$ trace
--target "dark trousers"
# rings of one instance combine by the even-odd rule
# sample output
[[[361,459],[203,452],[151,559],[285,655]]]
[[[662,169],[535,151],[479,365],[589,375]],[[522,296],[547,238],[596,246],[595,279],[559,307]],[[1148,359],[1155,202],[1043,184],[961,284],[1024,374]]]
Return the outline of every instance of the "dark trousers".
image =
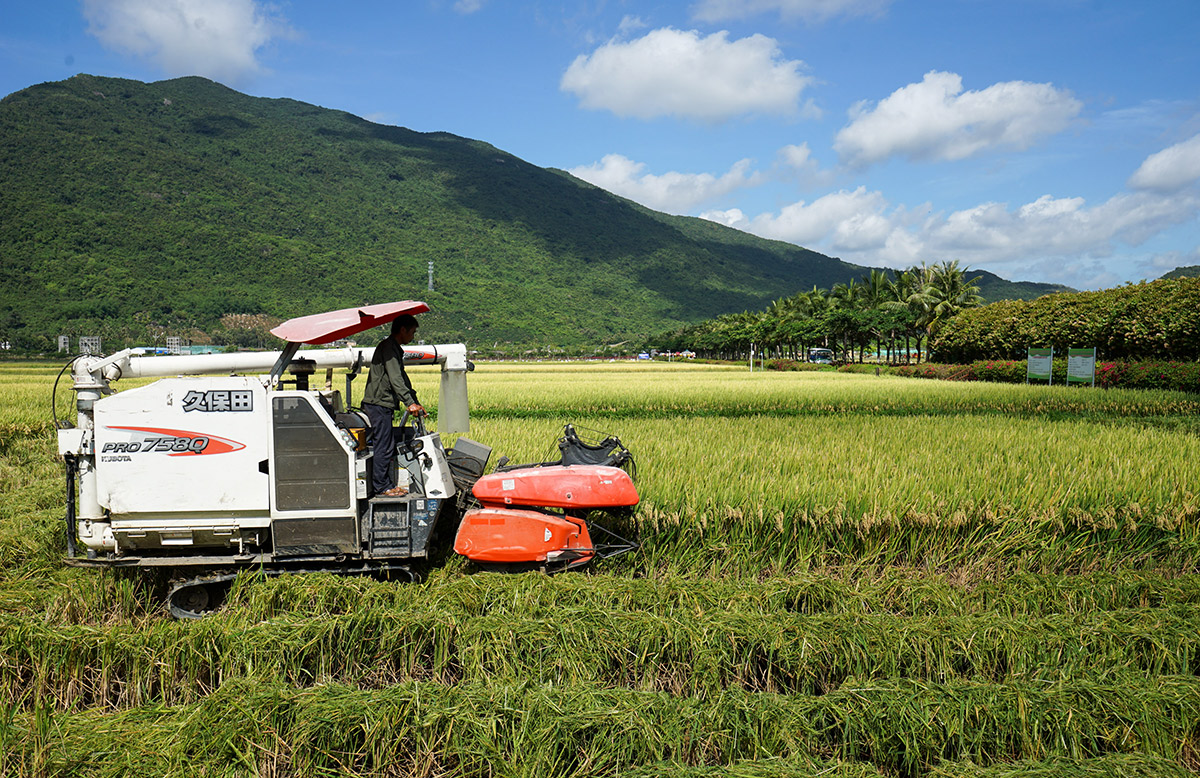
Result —
[[[370,441],[373,451],[373,462],[371,478],[373,495],[397,486],[393,471],[397,443],[394,432],[393,421],[394,410],[389,408],[364,402],[361,407],[366,414],[370,425]]]

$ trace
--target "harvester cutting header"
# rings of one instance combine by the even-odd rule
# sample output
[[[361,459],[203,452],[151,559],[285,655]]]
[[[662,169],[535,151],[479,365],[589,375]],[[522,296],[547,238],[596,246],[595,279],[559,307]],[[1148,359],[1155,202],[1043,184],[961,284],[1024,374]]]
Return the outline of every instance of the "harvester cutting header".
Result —
[[[371,468],[377,454],[364,412],[352,407],[351,382],[372,359],[373,348],[301,349],[302,344],[323,345],[428,309],[424,302],[404,301],[294,318],[271,331],[287,343],[281,352],[135,357],[130,349],[105,357],[79,356],[71,367],[78,414],[75,425],[58,429],[58,450],[66,463],[68,563],[81,566],[170,568],[177,581],[170,594],[171,613],[183,617],[200,615],[219,605],[224,589],[240,569],[261,569],[270,574],[315,571],[416,577],[415,563],[428,558],[436,539],[456,532],[454,550],[478,563],[559,570],[630,550],[633,545],[587,522],[589,512],[633,507],[639,499],[627,471],[631,454],[615,437],[585,442],[569,424],[559,444],[560,459],[518,466],[502,465],[484,476],[492,449],[460,435],[452,449],[444,448],[441,435],[469,432],[466,373],[473,369],[463,344],[403,347],[404,365],[441,365],[437,432],[429,432],[418,417],[414,435],[397,431],[391,481],[407,487],[376,495],[371,486]],[[149,385],[116,393],[110,384],[127,377],[160,377]],[[345,369],[345,393],[333,387],[333,369]],[[588,529],[603,531],[610,543],[595,544]],[[326,373],[321,388],[309,386],[318,369]]]

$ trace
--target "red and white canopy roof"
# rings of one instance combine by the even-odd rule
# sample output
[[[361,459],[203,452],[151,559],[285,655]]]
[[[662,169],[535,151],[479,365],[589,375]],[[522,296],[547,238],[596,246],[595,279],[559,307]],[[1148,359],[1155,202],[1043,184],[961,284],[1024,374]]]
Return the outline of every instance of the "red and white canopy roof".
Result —
[[[293,318],[272,329],[271,333],[284,340],[295,343],[326,344],[389,322],[405,314],[420,314],[430,310],[425,302],[407,300],[403,301],[358,307]]]

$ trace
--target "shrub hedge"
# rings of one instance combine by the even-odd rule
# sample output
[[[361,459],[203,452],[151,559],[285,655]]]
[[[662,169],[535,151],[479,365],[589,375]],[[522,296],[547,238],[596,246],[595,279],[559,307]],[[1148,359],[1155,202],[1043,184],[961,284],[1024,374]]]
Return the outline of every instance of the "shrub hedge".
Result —
[[[1053,294],[1030,301],[1004,301],[964,311],[948,322],[931,345],[932,359],[939,362],[966,363],[986,359],[1021,359],[1029,347],[1051,347],[1063,352],[1070,347],[1094,347],[1107,358],[1121,360],[1200,360],[1200,278],[1181,278],[1128,285],[1103,291]]]

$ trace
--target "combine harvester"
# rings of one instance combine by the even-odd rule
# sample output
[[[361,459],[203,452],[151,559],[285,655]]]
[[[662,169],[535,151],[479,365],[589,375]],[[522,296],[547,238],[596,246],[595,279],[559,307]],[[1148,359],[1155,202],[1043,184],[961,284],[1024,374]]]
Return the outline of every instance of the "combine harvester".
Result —
[[[352,381],[370,361],[374,349],[299,350],[302,344],[323,345],[428,309],[424,302],[402,301],[291,319],[271,331],[288,343],[281,352],[138,357],[129,349],[107,357],[80,356],[71,364],[77,411],[75,426],[58,424],[58,450],[67,467],[67,564],[90,567],[170,569],[169,611],[178,618],[196,618],[219,607],[231,581],[241,569],[273,573],[324,572],[419,577],[417,564],[429,559],[436,540],[458,529],[453,550],[480,564],[507,569],[540,569],[552,573],[631,550],[636,546],[586,521],[592,511],[633,507],[639,499],[628,472],[633,459],[617,438],[585,442],[569,424],[559,444],[559,460],[510,467],[503,458],[495,474],[484,475],[492,448],[460,435],[452,449],[445,449],[440,435],[469,431],[466,373],[472,369],[463,344],[405,347],[405,365],[441,365],[437,432],[427,432],[418,418],[415,436],[400,439],[396,461],[399,483],[409,483],[409,494],[397,498],[370,495],[371,456],[365,415],[350,406]],[[160,377],[149,385],[116,393],[110,385],[121,378]],[[332,387],[334,368],[346,368],[344,395]],[[309,377],[324,368],[324,387],[311,389]],[[593,543],[593,531],[602,532],[608,543]]]

